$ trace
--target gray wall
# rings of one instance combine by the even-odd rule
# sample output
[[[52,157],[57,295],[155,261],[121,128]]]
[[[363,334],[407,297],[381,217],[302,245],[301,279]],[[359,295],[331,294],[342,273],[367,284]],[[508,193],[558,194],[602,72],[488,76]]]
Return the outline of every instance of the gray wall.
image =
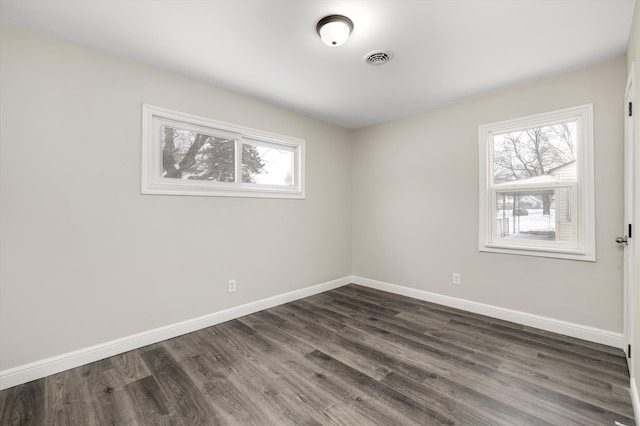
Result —
[[[362,277],[622,333],[622,249],[613,242],[622,231],[623,90],[626,78],[624,56],[614,60],[533,83],[490,94],[357,131],[354,136],[353,159],[353,274]],[[478,126],[485,124],[587,103],[594,103],[597,263],[478,252]],[[453,271],[462,273],[462,286],[451,285]]]
[[[355,275],[608,330],[622,332],[622,251],[612,242],[622,228],[622,101],[625,78],[624,57],[563,75],[476,98],[354,132],[328,125],[239,95],[126,60],[2,24],[0,40],[0,371],[348,275]],[[477,252],[478,125],[591,102],[595,105],[597,263],[482,253]],[[286,200],[140,195],[140,110],[142,102],[307,140],[307,200]],[[237,279],[238,291],[232,295],[225,292],[227,279]],[[451,286],[451,272],[462,272],[462,286]]]
[[[350,155],[349,132],[248,98],[112,56],[45,37],[3,24],[0,35],[0,152],[0,371],[13,367],[283,293],[347,276],[351,270]],[[288,200],[140,195],[141,107],[142,102],[158,106],[300,138],[306,139],[307,200]],[[238,291],[232,294],[226,292],[227,279],[237,279]]]

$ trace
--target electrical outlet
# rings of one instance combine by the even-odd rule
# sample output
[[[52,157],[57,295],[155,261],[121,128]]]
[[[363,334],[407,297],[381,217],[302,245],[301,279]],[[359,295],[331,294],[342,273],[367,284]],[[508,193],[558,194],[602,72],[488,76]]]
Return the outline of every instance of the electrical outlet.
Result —
[[[229,280],[228,283],[228,291],[229,293],[237,291],[236,290],[236,281],[234,280]]]
[[[459,273],[453,273],[452,279],[452,283],[458,285],[462,284],[461,283],[461,274]]]

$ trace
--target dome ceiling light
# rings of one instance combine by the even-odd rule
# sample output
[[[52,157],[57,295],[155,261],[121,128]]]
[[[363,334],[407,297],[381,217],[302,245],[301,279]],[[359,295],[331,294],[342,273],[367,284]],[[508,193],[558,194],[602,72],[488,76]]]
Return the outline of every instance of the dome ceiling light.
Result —
[[[320,37],[326,45],[333,47],[337,47],[345,43],[353,29],[353,22],[347,17],[340,15],[332,15],[322,18],[317,24],[316,29]]]

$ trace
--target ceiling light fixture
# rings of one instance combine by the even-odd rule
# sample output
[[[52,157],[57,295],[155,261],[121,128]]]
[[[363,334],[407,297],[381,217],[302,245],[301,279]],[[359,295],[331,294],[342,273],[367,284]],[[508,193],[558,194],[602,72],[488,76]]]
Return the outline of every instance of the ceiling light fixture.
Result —
[[[326,45],[336,47],[345,43],[353,29],[353,22],[347,17],[340,15],[331,15],[323,18],[317,23],[316,29],[320,37]]]

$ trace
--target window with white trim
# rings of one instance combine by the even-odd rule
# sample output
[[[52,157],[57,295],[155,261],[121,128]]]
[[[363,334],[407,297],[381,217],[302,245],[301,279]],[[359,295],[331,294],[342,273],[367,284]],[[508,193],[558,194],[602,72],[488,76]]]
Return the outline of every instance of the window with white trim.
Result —
[[[480,153],[479,224],[479,250],[484,251],[591,261],[595,261],[594,184],[593,145],[593,106],[589,104],[481,126],[479,130]]]
[[[142,164],[142,194],[149,194],[287,198],[304,198],[304,140],[280,135],[147,105],[143,105]]]

